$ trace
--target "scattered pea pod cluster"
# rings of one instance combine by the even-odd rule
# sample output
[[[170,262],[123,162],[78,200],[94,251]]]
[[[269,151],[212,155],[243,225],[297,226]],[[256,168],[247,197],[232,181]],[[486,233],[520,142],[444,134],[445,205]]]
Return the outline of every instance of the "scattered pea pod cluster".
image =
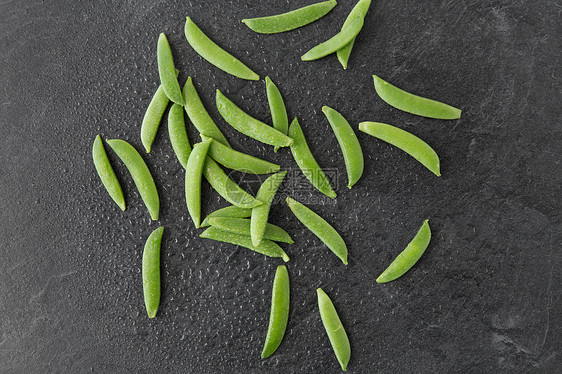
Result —
[[[287,174],[279,165],[233,149],[202,103],[192,78],[187,79],[182,90],[167,36],[160,34],[157,45],[157,56],[160,84],[147,109],[140,128],[140,137],[146,153],[150,153],[161,121],[170,101],[172,105],[168,114],[168,133],[173,150],[185,173],[185,200],[187,209],[195,228],[205,228],[200,237],[244,247],[260,254],[288,262],[290,258],[278,243],[294,244],[293,238],[284,229],[268,222],[272,203]],[[328,178],[310,150],[298,119],[294,118],[290,124],[285,103],[280,90],[270,78],[266,76],[265,85],[272,125],[252,117],[220,91],[216,90],[216,106],[221,117],[237,131],[260,142],[273,146],[275,152],[285,147],[289,148],[294,160],[303,174],[318,191],[332,199],[338,197]],[[400,110],[424,117],[440,119],[459,119],[462,111],[449,105],[415,95],[398,88],[374,75],[375,91],[383,101]],[[428,144],[414,135],[394,126],[377,122],[360,122],[359,130],[399,148],[411,156],[436,175],[441,176],[439,156]],[[152,220],[158,220],[160,203],[158,191],[150,170],[140,153],[125,140],[115,139],[106,142],[127,168]],[[363,25],[371,0],[359,0],[336,35],[313,48],[301,57],[303,61],[313,60],[335,53],[345,69],[356,38]],[[269,325],[261,358],[267,358],[277,350],[283,338],[289,317],[290,291],[287,265],[279,265],[274,278]],[[242,79],[259,80],[259,76],[239,60],[214,43],[188,16],[184,29],[186,40],[201,57],[224,71]],[[344,116],[334,109],[324,105],[322,110],[339,144],[347,171],[348,188],[352,188],[361,178],[365,167],[362,148],[354,130]],[[147,238],[142,257],[142,282],[146,309],[149,319],[157,315],[161,294],[160,250],[164,229],[161,225]],[[288,31],[308,24],[322,17],[333,9],[337,1],[330,0],[278,15],[242,20],[251,29],[259,33],[268,34]],[[348,262],[348,248],[343,238],[333,226],[307,206],[290,197],[286,197],[286,203],[296,218],[347,266]],[[320,287],[317,291],[320,316],[340,367],[345,371],[351,356],[350,342],[332,301]],[[432,232],[426,219],[414,238],[377,279],[378,284],[398,279],[414,266],[429,245]],[[96,170],[107,192],[121,210],[127,209],[123,191],[106,153],[101,136],[96,135],[92,152]],[[244,190],[228,176],[222,167],[251,174],[271,174],[261,185],[255,197]],[[202,217],[201,187],[205,178],[216,192],[231,204]],[[191,145],[187,134],[185,113],[200,135],[201,141]]]

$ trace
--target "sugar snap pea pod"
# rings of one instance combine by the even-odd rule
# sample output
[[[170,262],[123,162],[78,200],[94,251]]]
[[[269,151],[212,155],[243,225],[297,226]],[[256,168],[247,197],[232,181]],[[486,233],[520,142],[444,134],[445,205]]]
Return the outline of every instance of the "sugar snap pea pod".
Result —
[[[319,19],[331,11],[338,3],[334,0],[330,0],[314,4],[284,13],[270,16],[248,19],[243,19],[242,22],[248,26],[252,30],[258,33],[269,34],[279,33],[292,30],[309,24]]]
[[[407,246],[395,259],[381,275],[376,280],[377,283],[384,283],[392,281],[400,277],[408,271],[421,257],[425,251],[431,239],[431,231],[427,220],[425,220],[418,232],[412,240]]]
[[[280,170],[280,166],[247,154],[237,151],[218,142],[213,142],[209,149],[209,155],[218,163],[230,169],[241,171],[246,173],[259,174],[268,174],[276,172]],[[210,139],[203,135],[202,136],[203,139]]]
[[[356,135],[346,119],[338,112],[331,108],[324,106],[322,110],[331,126],[337,139],[343,154],[344,160],[346,166],[348,178],[348,188],[350,188],[361,178],[364,168],[364,160],[361,147]]]
[[[277,87],[269,77],[265,77],[266,87],[266,91],[271,114],[272,118],[273,127],[279,131],[286,135],[288,132],[288,117],[286,109],[281,93]],[[280,147],[275,145],[274,149],[274,153],[278,151]]]
[[[146,242],[144,247],[142,259],[142,269],[143,291],[146,310],[149,318],[154,318],[157,312],[159,306],[161,293],[160,260],[160,253],[161,243],[164,227],[160,226],[151,233]]]
[[[339,234],[329,223],[309,208],[289,197],[287,197],[286,202],[290,209],[300,222],[301,222],[315,235],[346,265],[348,264],[347,258],[348,252],[347,247],[341,236]]]
[[[315,188],[330,198],[335,198],[337,195],[332,188],[330,182],[316,161],[309,148],[297,118],[295,118],[292,122],[289,128],[289,135],[294,139],[294,143],[290,148],[294,159],[303,173]]]
[[[220,217],[211,217],[207,222],[212,226],[222,230],[235,233],[246,236],[251,236],[251,224],[249,219],[242,218]],[[285,230],[278,226],[268,223],[267,222],[263,236],[263,239],[291,244],[295,243],[294,242],[290,235]]]
[[[155,138],[163,115],[169,103],[169,99],[164,90],[163,86],[161,84],[153,96],[144,116],[141,127],[141,141],[147,153],[150,153],[152,144]],[[177,69],[175,72],[176,76],[180,73]]]
[[[106,190],[115,203],[119,206],[122,211],[125,211],[126,207],[125,201],[121,186],[106,154],[101,137],[100,135],[97,135],[94,142],[92,152],[93,160],[97,173],[101,180]]]
[[[354,39],[360,31],[364,22],[363,16],[356,16],[350,23],[348,27],[344,28],[336,35],[324,42],[316,46],[311,49],[301,57],[301,60],[308,61],[319,59],[337,51],[342,48]]]
[[[228,176],[216,162],[211,157],[207,156],[203,171],[203,174],[215,191],[229,202],[241,208],[252,208],[262,204],[262,202],[256,199],[241,188],[233,181]]]
[[[225,120],[228,123],[238,131],[252,138],[264,143],[276,146],[284,147],[289,146],[293,143],[293,139],[270,126],[250,116],[243,111],[230,100],[219,90],[216,91],[216,103],[218,111]]]
[[[228,73],[242,79],[251,80],[259,80],[259,76],[240,61],[220,47],[204,34],[196,24],[188,16],[185,25],[185,35],[188,42],[197,53],[211,64]]]
[[[258,191],[256,198],[264,203],[263,204],[254,208],[253,207],[251,218],[251,238],[254,246],[259,246],[266,230],[267,222],[269,218],[269,213],[274,197],[278,190],[288,171],[284,171],[272,175],[263,182]]]
[[[419,138],[410,133],[396,127],[387,124],[375,122],[363,122],[359,124],[359,130],[395,146],[399,148],[417,160],[436,175],[441,177],[440,170],[440,162],[437,154],[429,145]]]
[[[365,17],[369,9],[372,0],[359,0],[358,2],[349,14],[344,23],[342,29],[346,28],[357,15]],[[348,44],[341,48],[337,52],[337,56],[339,61],[345,70],[347,69],[348,61],[352,51],[355,40],[355,36]]]
[[[240,208],[236,206],[232,205],[227,207],[216,210],[211,213],[205,218],[201,224],[201,227],[205,227],[210,225],[209,220],[212,218],[218,217],[241,218],[246,218],[251,216],[252,209],[248,208]]]
[[[285,262],[289,262],[289,257],[283,250],[281,247],[272,241],[264,240],[263,241],[259,248],[252,245],[250,237],[230,232],[224,231],[214,227],[208,227],[200,236],[200,237],[214,240],[228,243],[244,247],[251,250],[269,257],[282,258]]]
[[[198,94],[191,77],[189,77],[186,82],[183,89],[183,94],[185,98],[185,109],[188,116],[192,123],[200,133],[217,141],[229,147],[231,146],[210,116],[204,106]]]
[[[279,346],[284,336],[289,317],[290,303],[290,288],[288,271],[285,265],[279,265],[276,271],[272,289],[271,307],[269,323],[266,338],[262,352],[261,357],[266,358],[272,355]]]
[[[351,351],[349,340],[335,308],[329,296],[319,287],[317,291],[319,311],[325,329],[336,357],[343,371],[346,371],[347,365],[350,359]]]
[[[212,139],[209,139],[195,145],[193,150],[190,155],[187,163],[185,177],[185,190],[186,202],[188,210],[196,228],[200,227],[201,203],[201,183],[202,175],[209,147],[212,143]]]
[[[146,164],[140,155],[133,146],[123,140],[117,139],[107,140],[107,142],[127,168],[137,188],[142,199],[148,210],[152,220],[158,220],[159,212],[159,196],[152,176]]]
[[[461,110],[447,104],[412,94],[392,85],[373,74],[375,90],[380,97],[388,104],[400,110],[417,115],[430,118],[441,119],[458,119],[461,115]]]
[[[170,100],[177,104],[184,105],[184,100],[179,83],[178,82],[171,49],[165,33],[161,33],[158,40],[157,53],[158,68],[161,84],[166,94]]]
[[[173,150],[180,164],[185,168],[187,164],[187,161],[191,152],[191,148],[187,134],[184,116],[184,109],[181,105],[173,104],[168,115],[168,131]]]

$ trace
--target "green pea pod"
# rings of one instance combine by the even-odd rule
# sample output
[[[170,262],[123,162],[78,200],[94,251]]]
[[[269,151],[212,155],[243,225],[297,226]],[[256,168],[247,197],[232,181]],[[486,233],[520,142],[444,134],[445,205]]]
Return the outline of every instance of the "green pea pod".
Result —
[[[327,196],[334,199],[337,195],[332,188],[330,182],[316,161],[309,148],[297,118],[295,118],[292,122],[289,128],[289,134],[294,140],[293,144],[290,148],[294,159],[301,170],[314,187]]]
[[[381,275],[376,280],[377,283],[384,283],[392,281],[400,277],[416,264],[416,263],[421,257],[427,248],[431,238],[431,231],[427,220],[425,220],[418,232],[412,240],[407,246],[395,259]]]
[[[168,131],[170,140],[175,154],[182,167],[186,167],[189,156],[191,152],[191,146],[187,135],[184,114],[184,110],[182,106],[177,104],[173,104],[168,115]]]
[[[276,146],[284,147],[289,146],[293,143],[293,139],[270,126],[250,116],[243,111],[225,96],[224,96],[220,90],[217,90],[216,95],[216,105],[219,112],[226,122],[240,132],[252,138],[264,143]]]
[[[410,133],[396,127],[387,124],[375,122],[363,122],[359,124],[359,130],[395,146],[399,148],[417,160],[436,175],[441,177],[440,170],[440,162],[437,154],[429,145],[419,138]]]
[[[194,148],[189,157],[186,168],[185,181],[185,190],[186,202],[188,210],[196,228],[200,228],[201,202],[201,183],[202,175],[209,147],[212,143],[212,139],[209,139],[195,145]]]
[[[140,155],[133,146],[123,140],[117,139],[107,140],[107,142],[127,168],[137,188],[142,199],[148,210],[152,220],[158,220],[159,212],[159,196],[152,176],[146,164]]]
[[[122,211],[125,211],[126,207],[125,201],[121,186],[106,154],[103,144],[101,136],[97,135],[94,142],[92,152],[93,160],[97,173],[101,180],[106,190],[115,203],[119,206]]]
[[[228,243],[244,247],[258,253],[271,257],[278,258],[282,258],[285,262],[289,262],[289,257],[280,246],[273,242],[268,240],[263,240],[263,241],[259,248],[252,245],[250,237],[220,230],[214,227],[208,227],[200,236],[200,237],[214,240]]]
[[[231,146],[208,113],[201,100],[194,85],[191,77],[188,77],[183,89],[183,94],[186,102],[185,107],[186,113],[193,124],[200,133],[217,141],[229,147]]]
[[[160,260],[160,253],[161,243],[164,227],[160,226],[150,234],[145,244],[142,259],[142,271],[143,291],[146,310],[149,318],[154,318],[157,312],[159,306],[161,294]]]
[[[375,90],[380,97],[388,104],[400,110],[417,115],[430,118],[441,119],[458,119],[461,115],[461,110],[452,106],[440,102],[415,95],[398,88],[387,82],[373,74]]]
[[[262,352],[261,357],[266,358],[272,355],[280,345],[284,336],[288,322],[290,306],[290,287],[288,271],[285,265],[279,265],[276,271],[272,289],[271,307],[269,323],[266,338]]]
[[[325,220],[309,208],[289,197],[287,197],[286,202],[289,207],[298,220],[302,223],[315,235],[346,265],[348,264],[347,258],[348,254],[347,246],[342,238],[336,230]]]
[[[240,208],[236,206],[232,205],[227,207],[216,210],[211,213],[205,218],[201,224],[201,227],[205,227],[210,225],[209,220],[212,218],[218,217],[241,218],[246,218],[251,216],[252,209],[248,208]]]
[[[277,87],[269,77],[265,77],[266,87],[266,91],[271,114],[272,118],[273,127],[279,131],[286,135],[288,132],[288,125],[289,127],[287,111],[281,94]],[[275,145],[274,149],[274,153],[278,151],[280,147]]]
[[[343,29],[336,35],[324,42],[316,46],[311,49],[300,58],[304,61],[309,61],[319,59],[335,52],[345,46],[355,38],[363,26],[364,20],[362,16],[357,16],[350,22],[349,26]]]
[[[197,53],[211,64],[228,73],[242,79],[251,80],[259,80],[259,76],[240,61],[220,47],[204,34],[194,22],[187,16],[185,27],[185,35],[188,42]]]
[[[359,0],[346,19],[342,27],[342,30],[350,25],[353,19],[358,16],[365,18],[371,4],[371,0]],[[341,48],[337,52],[337,56],[339,61],[345,70],[347,68],[348,62],[353,48],[356,37],[354,37],[348,44]]]
[[[242,22],[248,26],[252,30],[258,33],[269,34],[279,33],[292,30],[309,24],[319,19],[331,11],[336,6],[337,2],[334,0],[329,0],[300,8],[295,10],[280,14],[270,16],[248,19],[243,19]]]
[[[322,110],[326,117],[337,139],[343,154],[344,160],[346,167],[348,178],[348,188],[350,188],[361,178],[364,168],[364,160],[361,147],[356,135],[346,119],[338,112],[331,108],[324,106]]]
[[[177,79],[176,70],[174,65],[172,52],[169,43],[165,34],[161,33],[158,40],[157,53],[158,68],[161,84],[168,98],[175,103],[180,105],[184,105],[184,99]]]
[[[249,219],[228,217],[212,217],[207,221],[210,225],[224,231],[232,232],[238,234],[251,237],[251,222]],[[262,238],[268,240],[293,244],[294,242],[290,235],[285,230],[278,226],[268,223],[267,223],[265,227],[264,233]]]
[[[280,166],[247,154],[237,151],[218,142],[213,142],[209,149],[209,154],[215,161],[224,166],[231,169],[247,173],[258,174],[268,174],[276,172],[280,170]],[[202,134],[202,139],[211,139],[206,137]]]
[[[288,171],[282,171],[284,172],[277,173],[269,177],[263,182],[258,191],[256,198],[264,203],[263,204],[254,208],[253,207],[251,218],[251,238],[254,246],[259,246],[266,230],[267,222],[269,218],[269,213],[274,197],[278,190]]]
[[[252,208],[262,204],[262,202],[256,199],[241,188],[233,181],[228,176],[214,160],[208,156],[206,159],[205,165],[203,170],[203,174],[215,191],[229,202],[241,208]]]
[[[319,287],[317,291],[319,311],[325,329],[336,357],[343,371],[345,371],[349,362],[351,354],[351,350],[349,340],[335,308],[331,300],[325,292]]]

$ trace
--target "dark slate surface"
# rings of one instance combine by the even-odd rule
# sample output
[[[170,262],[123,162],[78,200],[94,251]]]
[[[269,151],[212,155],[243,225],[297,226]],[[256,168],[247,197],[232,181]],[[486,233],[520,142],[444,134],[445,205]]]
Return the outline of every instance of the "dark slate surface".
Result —
[[[340,372],[317,312],[315,289],[320,286],[332,297],[350,337],[353,351],[349,373],[555,373],[561,367],[561,212],[560,5],[552,0],[438,1],[375,1],[356,44],[348,71],[343,71],[334,56],[314,62],[302,63],[299,55],[338,30],[354,2],[344,0],[323,20],[296,31],[271,36],[254,34],[239,21],[243,18],[271,14],[311,3],[307,0],[277,1],[7,1],[0,3],[0,369],[0,373],[331,373]],[[205,32],[264,77],[269,74],[283,92],[291,116],[298,116],[321,166],[338,169],[336,202],[322,205],[317,192],[300,191],[302,197],[341,232],[350,247],[350,264],[347,268],[293,218],[284,204],[273,206],[271,221],[288,229],[297,243],[287,247],[293,301],[287,334],[277,353],[266,361],[259,358],[269,318],[269,300],[276,261],[236,247],[199,239],[186,213],[183,197],[183,171],[173,155],[164,122],[150,155],[144,157],[153,173],[162,197],[161,221],[152,223],[124,167],[109,153],[125,190],[128,208],[124,214],[111,202],[94,171],[90,153],[94,135],[124,138],[140,149],[139,125],[158,80],[155,52],[158,33],[167,32],[183,82],[191,74],[212,115],[237,149],[280,163],[285,168],[295,167],[287,149],[275,155],[269,148],[235,132],[219,118],[214,103],[214,90],[219,88],[255,117],[270,121],[263,82],[249,82],[231,77],[202,60],[187,44],[183,35],[184,16],[190,15]],[[351,191],[346,188],[345,169],[337,143],[320,109],[327,104],[341,111],[354,126],[364,119],[391,123],[416,134],[433,146],[441,157],[443,177],[438,178],[401,151],[359,133],[366,157],[365,175]],[[429,120],[397,111],[376,97],[370,75],[374,73],[413,92],[460,106],[464,111],[460,121]],[[163,299],[157,319],[147,319],[142,301],[140,264],[143,241],[160,223],[166,227],[162,253]],[[399,281],[384,285],[375,284],[376,277],[409,241],[427,216],[435,236],[420,263]],[[227,205],[206,186],[204,212]],[[256,184],[246,178],[244,186],[255,190]]]

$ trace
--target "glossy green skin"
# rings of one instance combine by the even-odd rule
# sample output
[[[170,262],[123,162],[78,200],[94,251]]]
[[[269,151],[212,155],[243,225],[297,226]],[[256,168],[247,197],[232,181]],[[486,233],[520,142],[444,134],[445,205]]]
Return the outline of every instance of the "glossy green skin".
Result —
[[[417,160],[437,176],[441,176],[440,171],[440,162],[437,154],[429,145],[419,138],[410,133],[396,127],[387,124],[375,122],[363,122],[359,124],[359,130],[395,146],[399,148]]]
[[[213,140],[209,139],[195,145],[193,150],[191,153],[186,166],[185,183],[185,192],[186,202],[188,210],[196,228],[200,228],[201,206],[201,183],[203,170],[206,160],[208,150]]]
[[[119,206],[122,211],[125,211],[126,207],[125,201],[121,186],[106,154],[103,144],[101,136],[97,135],[93,144],[92,155],[95,168],[106,190],[115,203]]]
[[[416,263],[421,257],[427,248],[431,239],[431,231],[427,220],[425,220],[418,232],[412,240],[407,246],[395,259],[381,275],[376,280],[377,283],[384,283],[392,281],[400,277],[416,264]]]
[[[272,201],[288,171],[284,171],[270,176],[263,182],[258,191],[256,198],[264,203],[263,204],[254,208],[253,207],[251,218],[251,238],[254,246],[259,246],[265,233]]]
[[[173,150],[178,160],[183,167],[186,168],[187,162],[192,149],[187,134],[184,116],[184,109],[181,105],[173,104],[168,115],[168,131]]]
[[[288,132],[288,127],[289,125],[287,112],[285,104],[281,94],[277,87],[269,77],[265,77],[266,87],[266,91],[271,114],[272,118],[273,127],[279,131],[286,135]],[[275,145],[274,149],[274,153],[278,151],[280,147]]]
[[[250,219],[229,217],[209,217],[208,223],[212,226],[222,230],[235,233],[246,236],[251,236],[251,223]],[[294,242],[290,235],[285,230],[278,226],[268,223],[267,222],[262,239],[293,244]]]
[[[336,35],[324,42],[316,46],[311,49],[300,58],[304,61],[309,61],[318,59],[333,53],[342,48],[352,41],[360,31],[363,25],[364,21],[363,17],[357,15],[350,23],[348,27],[344,28]]]
[[[185,110],[189,118],[193,124],[200,133],[217,141],[229,147],[231,146],[225,137],[208,113],[201,100],[194,85],[191,77],[188,78],[183,88],[183,93],[185,100]]]
[[[361,147],[356,135],[346,119],[338,112],[331,108],[324,106],[322,110],[329,122],[341,148],[343,155],[348,177],[348,188],[351,188],[361,177],[364,170],[364,159]]]
[[[209,154],[215,161],[224,166],[231,169],[247,173],[258,174],[268,174],[276,172],[280,170],[280,166],[247,154],[237,151],[218,142],[213,142],[210,147]],[[211,139],[206,137],[202,134],[202,139]]]
[[[342,27],[342,30],[350,25],[353,19],[358,16],[365,18],[371,4],[371,0],[359,0],[346,19]],[[345,70],[347,69],[348,63],[353,47],[356,37],[354,37],[348,44],[341,48],[336,52],[339,61]]]
[[[351,350],[349,340],[335,308],[331,300],[325,292],[319,287],[317,291],[319,311],[325,329],[336,357],[343,371],[345,372],[351,355]]]
[[[184,31],[187,41],[198,54],[210,63],[222,70],[237,77],[248,80],[259,80],[259,76],[240,61],[220,47],[204,34],[194,22],[188,17],[187,17]]]
[[[348,253],[347,247],[344,241],[337,231],[325,220],[309,208],[289,197],[287,197],[286,202],[289,207],[298,220],[302,223],[328,247],[346,266],[348,263],[347,259]]]
[[[244,247],[251,250],[269,257],[282,258],[285,262],[289,262],[289,257],[283,250],[281,247],[272,241],[264,240],[263,241],[259,248],[252,245],[250,237],[230,232],[224,231],[214,227],[208,227],[200,236],[200,237],[228,243]]]
[[[252,208],[262,204],[262,202],[256,199],[241,188],[233,181],[228,176],[220,166],[211,158],[207,156],[203,172],[204,176],[214,189],[218,193],[229,202],[234,205],[241,208]]]
[[[154,318],[157,312],[159,306],[161,293],[160,260],[160,253],[161,243],[164,227],[162,226],[152,232],[145,243],[142,259],[142,271],[143,291],[146,310],[149,318]]]
[[[158,68],[161,84],[168,98],[175,103],[180,105],[184,105],[184,99],[177,78],[176,70],[174,65],[172,52],[169,43],[165,34],[161,33],[158,40],[157,55]]]
[[[250,116],[233,103],[233,102],[223,95],[221,91],[217,89],[216,96],[216,105],[219,112],[226,122],[240,132],[252,138],[264,143],[276,146],[284,147],[289,146],[293,143],[293,139],[270,126]]]
[[[338,3],[334,0],[329,0],[300,8],[295,10],[280,14],[270,16],[248,19],[243,19],[242,22],[248,26],[252,30],[258,33],[269,34],[279,33],[292,30],[309,24],[319,19],[331,11]]]
[[[378,95],[388,104],[400,110],[417,115],[430,118],[441,119],[456,119],[460,118],[462,110],[444,103],[418,96],[405,91],[383,80],[377,76],[373,75],[375,89]]]
[[[333,189],[328,179],[316,161],[309,148],[299,123],[296,117],[292,122],[289,128],[289,134],[294,140],[293,144],[290,148],[294,159],[301,170],[314,187],[327,196],[334,199],[337,195]]]
[[[209,222],[210,219],[216,217],[242,218],[246,218],[251,216],[252,209],[248,208],[240,208],[236,206],[232,205],[227,207],[216,210],[211,213],[205,218],[201,224],[201,227],[205,227],[210,225]]]
[[[279,346],[284,336],[288,322],[290,306],[290,287],[288,271],[285,265],[280,265],[277,268],[273,284],[272,291],[271,306],[269,323],[266,338],[262,352],[261,357],[266,358],[273,354]]]
[[[125,141],[118,139],[114,139],[112,140],[107,140],[107,142],[127,168],[137,188],[142,199],[148,210],[152,220],[158,220],[159,212],[159,198],[157,189],[152,176],[145,162],[135,148]]]

